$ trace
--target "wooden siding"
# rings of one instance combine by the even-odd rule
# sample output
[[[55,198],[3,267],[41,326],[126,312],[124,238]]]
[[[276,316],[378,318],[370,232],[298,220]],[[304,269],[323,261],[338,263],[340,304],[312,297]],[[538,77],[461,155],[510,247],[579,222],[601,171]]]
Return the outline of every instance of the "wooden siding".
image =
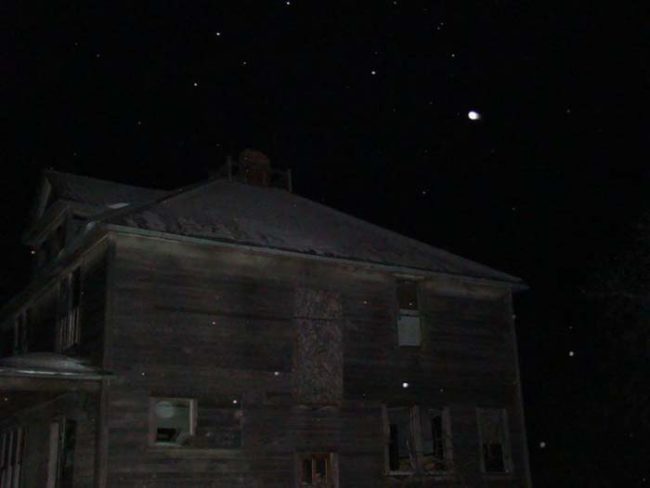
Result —
[[[110,274],[111,298],[108,313],[111,337],[110,358],[116,380],[111,381],[107,407],[108,431],[107,487],[294,487],[294,456],[296,452],[338,452],[341,487],[397,486],[398,480],[386,479],[381,404],[449,406],[457,479],[471,480],[466,486],[521,486],[525,483],[522,434],[520,427],[514,351],[511,341],[507,290],[455,289],[437,281],[420,285],[420,307],[423,327],[421,348],[397,347],[395,279],[390,275],[339,264],[318,263],[286,257],[273,257],[153,238],[117,236],[114,266]],[[335,297],[340,311],[326,318],[343,334],[342,402],[330,405],[305,405],[293,401],[295,343],[304,327],[304,320],[313,321],[324,318],[296,308],[296,290],[307,289]],[[161,448],[147,445],[150,396],[197,398],[200,424],[218,424],[215,410],[201,406],[221,401],[240,400],[243,411],[242,449]],[[492,480],[480,473],[478,438],[475,410],[479,405],[508,408],[510,437],[513,448],[514,473]],[[414,486],[463,486],[430,479]]]

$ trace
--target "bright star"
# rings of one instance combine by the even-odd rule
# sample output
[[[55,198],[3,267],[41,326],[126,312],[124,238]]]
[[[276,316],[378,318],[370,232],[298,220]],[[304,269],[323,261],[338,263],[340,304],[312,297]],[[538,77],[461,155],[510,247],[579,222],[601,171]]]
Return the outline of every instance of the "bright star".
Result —
[[[480,119],[481,117],[480,113],[476,112],[478,111],[470,110],[467,115],[470,120],[475,121]]]

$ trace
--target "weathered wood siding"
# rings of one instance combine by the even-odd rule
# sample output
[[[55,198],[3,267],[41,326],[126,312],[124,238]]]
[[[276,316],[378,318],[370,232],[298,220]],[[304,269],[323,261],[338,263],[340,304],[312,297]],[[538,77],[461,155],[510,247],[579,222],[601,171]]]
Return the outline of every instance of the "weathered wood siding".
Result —
[[[140,237],[116,236],[116,256],[111,272],[110,339],[109,361],[118,378],[111,383],[108,404],[108,487],[294,487],[296,451],[338,452],[341,486],[355,488],[398,485],[386,478],[381,404],[450,406],[455,465],[470,486],[523,486],[524,475],[515,370],[506,291],[494,292],[481,288],[460,288],[432,282],[421,285],[420,302],[423,315],[423,343],[421,348],[398,348],[397,343],[395,280],[391,275],[346,266],[277,256],[264,256],[194,244]],[[236,400],[243,406],[242,449],[161,448],[147,445],[150,396],[189,397],[199,400],[199,425],[218,424],[217,414],[207,405]],[[515,473],[491,481],[480,473],[476,406],[507,407]],[[333,361],[322,379],[305,385],[295,360],[316,344],[304,337],[343,341],[342,358],[324,343],[313,366],[319,370],[319,357]],[[324,394],[329,386],[341,389],[341,401]],[[326,323],[326,331],[315,332],[318,320]],[[327,405],[308,404],[321,395]],[[305,305],[316,296],[317,307]],[[433,480],[416,486],[433,486]]]
[[[106,308],[107,251],[105,245],[101,245],[91,253],[84,257],[82,262],[81,305],[80,317],[81,337],[79,355],[88,358],[96,365],[101,365],[103,354],[103,339]]]

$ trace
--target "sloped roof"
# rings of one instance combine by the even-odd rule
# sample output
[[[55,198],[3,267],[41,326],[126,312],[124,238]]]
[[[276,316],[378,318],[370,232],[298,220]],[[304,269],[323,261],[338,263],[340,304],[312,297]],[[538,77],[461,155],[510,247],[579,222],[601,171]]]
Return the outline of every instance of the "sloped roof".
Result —
[[[187,190],[168,194],[138,208],[130,208],[108,214],[103,222],[161,232],[321,256],[332,257],[515,283],[522,283],[520,279],[369,223],[281,189],[255,186],[221,179],[210,181]]]
[[[45,176],[52,186],[55,194],[60,198],[78,203],[104,208],[112,205],[124,203],[133,204],[142,204],[164,196],[169,192],[161,190],[146,188],[114,182],[52,170],[46,170]]]

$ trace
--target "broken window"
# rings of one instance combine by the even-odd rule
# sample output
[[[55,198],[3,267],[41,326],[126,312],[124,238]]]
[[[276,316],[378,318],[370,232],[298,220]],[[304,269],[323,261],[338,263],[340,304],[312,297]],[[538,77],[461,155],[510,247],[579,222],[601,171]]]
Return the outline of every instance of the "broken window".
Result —
[[[79,344],[80,338],[80,327],[79,320],[81,296],[81,271],[78,267],[74,272],[64,278],[60,284],[59,293],[59,318],[58,322],[57,351],[64,352]]]
[[[190,437],[194,435],[195,427],[195,401],[191,399],[181,398],[152,398],[150,403],[151,407],[150,417],[151,421],[150,438],[152,444],[163,446],[176,446],[185,445]]]
[[[387,440],[386,450],[387,472],[391,474],[410,474],[416,472],[424,472],[428,473],[443,472],[451,470],[451,437],[449,416],[447,408],[439,409],[416,406],[412,407],[396,407],[384,409],[385,429]]]
[[[7,487],[12,488],[20,486],[22,466],[22,460],[25,440],[24,429],[20,427],[15,427],[7,430],[0,433],[0,487]]]
[[[397,283],[398,319],[398,344],[401,346],[419,346],[421,343],[421,338],[420,315],[418,307],[417,290],[417,283],[413,281],[401,281]]]
[[[415,468],[415,453],[414,438],[411,426],[411,408],[407,407],[388,408],[388,431],[389,435],[388,452],[389,470],[392,472],[412,472]]]
[[[511,464],[509,447],[508,442],[506,413],[504,409],[486,409],[478,408],[477,412],[482,459],[481,459],[483,471],[487,473],[502,473],[511,471]]]
[[[300,473],[299,477],[300,483],[298,486],[306,488],[334,488],[336,485],[334,470],[335,460],[335,455],[331,453],[311,453],[307,454],[300,454],[298,458]]]
[[[450,467],[451,453],[451,436],[448,409],[442,409],[422,408],[420,413],[422,442],[422,469],[427,472],[447,471]]]

